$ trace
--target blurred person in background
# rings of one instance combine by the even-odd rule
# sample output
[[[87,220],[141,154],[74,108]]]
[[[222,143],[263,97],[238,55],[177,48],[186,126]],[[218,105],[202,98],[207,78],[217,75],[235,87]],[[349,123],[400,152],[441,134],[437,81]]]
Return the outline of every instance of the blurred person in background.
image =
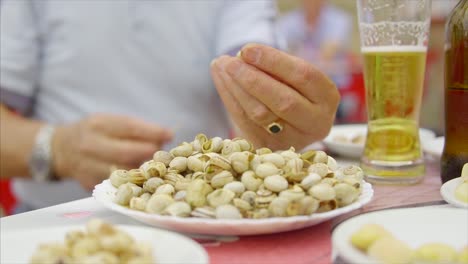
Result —
[[[309,63],[265,45],[251,44],[244,46],[237,57],[222,54],[235,54],[245,43],[254,42],[275,46],[273,20],[275,13],[272,1],[50,1],[3,0],[0,7],[1,30],[0,79],[1,163],[0,177],[15,177],[14,190],[20,201],[18,212],[52,205],[89,196],[89,190],[108,177],[111,168],[136,168],[157,150],[170,148],[184,141],[190,141],[199,133],[227,138],[231,129],[230,117],[239,129],[238,135],[249,139],[257,146],[267,146],[273,149],[295,146],[298,150],[326,135],[332,125],[339,99],[335,86],[326,76]],[[279,124],[279,134],[269,130],[271,124]]]
[[[343,88],[348,86],[352,80],[349,56],[350,44],[353,22],[352,18],[347,12],[343,11],[324,0],[301,0],[299,8],[286,13],[279,18],[277,22],[276,29],[283,44],[291,54],[302,58],[311,63],[331,77],[339,88]],[[337,119],[345,119],[345,115],[356,104],[360,103],[356,98],[342,98],[340,106],[337,115]]]

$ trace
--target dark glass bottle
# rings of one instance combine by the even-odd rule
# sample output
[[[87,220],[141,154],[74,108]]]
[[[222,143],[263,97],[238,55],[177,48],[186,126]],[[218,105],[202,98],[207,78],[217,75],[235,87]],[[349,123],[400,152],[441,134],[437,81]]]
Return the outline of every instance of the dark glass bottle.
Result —
[[[460,0],[450,15],[447,22],[446,27],[445,58],[445,143],[443,153],[441,160],[441,175],[442,183],[460,176],[463,165],[468,162],[468,11],[468,0]]]

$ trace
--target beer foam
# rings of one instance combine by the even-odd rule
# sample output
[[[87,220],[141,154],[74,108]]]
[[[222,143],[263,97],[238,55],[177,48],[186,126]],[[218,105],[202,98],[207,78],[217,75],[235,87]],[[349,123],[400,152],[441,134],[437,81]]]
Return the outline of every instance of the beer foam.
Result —
[[[363,53],[392,52],[423,52],[421,53],[427,52],[427,48],[428,47],[424,46],[423,46],[401,45],[403,46],[383,46],[365,47],[361,47],[361,52]]]
[[[359,25],[361,37],[361,42],[363,46],[398,46],[402,45],[423,46],[427,43],[429,34],[428,35],[430,23],[428,19],[427,21],[416,22],[402,21],[383,21],[372,23],[360,23]]]

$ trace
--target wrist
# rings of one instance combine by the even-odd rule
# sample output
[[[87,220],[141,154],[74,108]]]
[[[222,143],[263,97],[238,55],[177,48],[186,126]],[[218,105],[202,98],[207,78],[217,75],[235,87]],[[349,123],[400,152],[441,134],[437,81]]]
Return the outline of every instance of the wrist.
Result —
[[[51,140],[51,172],[57,179],[61,179],[65,178],[69,176],[67,163],[66,162],[66,158],[64,157],[62,149],[66,127],[62,126],[57,126],[55,132]]]

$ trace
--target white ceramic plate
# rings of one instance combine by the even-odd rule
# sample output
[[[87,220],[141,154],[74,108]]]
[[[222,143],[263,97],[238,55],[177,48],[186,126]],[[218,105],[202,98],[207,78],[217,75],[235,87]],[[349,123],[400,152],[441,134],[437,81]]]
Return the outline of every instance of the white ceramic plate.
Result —
[[[347,206],[327,212],[313,214],[309,216],[299,216],[279,218],[257,219],[214,219],[192,218],[185,218],[152,214],[134,210],[121,206],[113,202],[115,196],[116,188],[111,184],[109,180],[106,180],[94,188],[93,195],[96,200],[111,210],[133,218],[137,220],[153,226],[166,228],[180,232],[188,233],[218,235],[245,235],[268,234],[294,230],[318,224],[335,217],[352,211],[361,207],[369,202],[373,195],[373,191],[372,186],[368,183],[363,184],[362,193],[357,201]]]
[[[468,244],[468,215],[467,211],[457,208],[424,207],[414,208],[395,209],[379,211],[359,215],[347,220],[338,226],[333,232],[332,238],[333,252],[334,258],[338,255],[347,263],[365,264],[366,263],[375,263],[375,260],[373,260],[357,249],[353,247],[349,241],[352,234],[365,224],[373,223],[381,225],[393,234],[397,238],[408,244],[410,247],[415,249],[423,244],[431,242],[438,242],[450,245],[459,250]]]
[[[425,152],[437,158],[439,158],[442,156],[444,145],[444,137],[437,137],[427,142],[427,144],[424,144],[423,147]]]
[[[153,252],[156,263],[198,263],[205,264],[209,263],[209,259],[205,250],[196,242],[181,235],[163,230],[153,229],[155,228],[124,225],[116,225],[116,227],[127,232],[137,241],[148,242],[152,244],[153,248]],[[65,226],[37,229],[31,229],[8,231],[2,229],[1,236],[1,246],[0,263],[29,263],[29,259],[36,250],[39,244],[54,242],[58,242],[63,243],[66,233],[72,230],[85,230],[84,226],[74,226]]]
[[[363,152],[364,148],[364,143],[356,144],[358,143],[353,143],[339,142],[334,139],[338,136],[343,136],[349,139],[359,135],[366,135],[367,131],[367,124],[357,124],[355,125],[339,125],[333,126],[328,136],[323,141],[326,147],[332,152],[340,155],[345,157],[356,158],[360,158]],[[420,128],[419,132],[422,148],[425,149],[425,146],[431,142],[435,137],[435,133],[429,129]]]
[[[441,194],[444,200],[448,203],[454,206],[464,208],[468,208],[468,204],[458,200],[455,196],[455,191],[456,187],[460,185],[462,181],[460,177],[458,177],[446,182],[441,186],[440,191]]]

